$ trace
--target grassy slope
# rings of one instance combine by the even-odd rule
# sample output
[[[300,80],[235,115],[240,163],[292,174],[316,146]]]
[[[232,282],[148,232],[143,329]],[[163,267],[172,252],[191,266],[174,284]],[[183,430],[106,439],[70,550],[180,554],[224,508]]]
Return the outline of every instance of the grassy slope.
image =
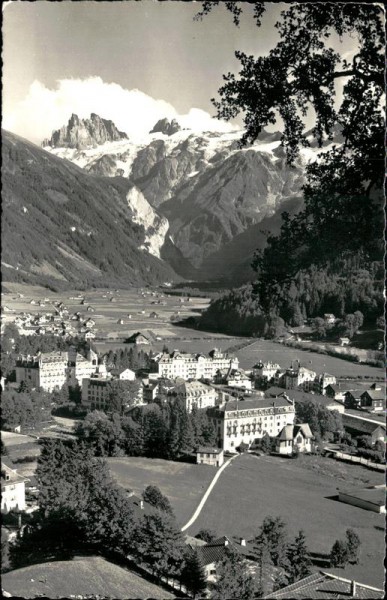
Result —
[[[355,567],[357,581],[381,587],[384,574],[382,560],[384,551],[383,516],[330,499],[337,494],[337,487],[363,486],[383,483],[383,476],[360,467],[353,469],[351,465],[338,465],[331,459],[326,459],[327,470],[322,473],[321,467],[316,469],[304,468],[302,461],[309,458],[304,457],[298,461],[271,457],[259,457],[244,455],[232,463],[221,476],[198,519],[186,533],[194,535],[202,528],[212,528],[220,535],[242,536],[251,539],[258,530],[265,516],[281,516],[286,520],[290,536],[294,537],[300,528],[305,531],[310,552],[328,554],[336,538],[343,539],[347,528],[352,528],[359,534],[362,544],[360,564]],[[346,578],[353,572],[352,566],[338,572]]]
[[[175,512],[178,522],[182,526],[188,521],[194,512],[210,482],[216,473],[216,469],[210,466],[181,463],[158,459],[151,459],[139,457],[109,458],[107,461],[112,474],[119,484],[126,489],[132,489],[139,495],[147,485],[156,485],[169,499]]]
[[[141,578],[136,574],[111,563],[99,557],[91,557],[66,561],[59,561],[30,566],[12,571],[3,575],[2,580],[3,589],[15,596],[30,598],[39,595],[51,598],[60,597],[66,597],[77,594],[95,594],[117,598],[158,598],[162,599],[173,598],[173,595]]]
[[[70,162],[54,156],[21,138],[3,131],[2,158],[3,209],[2,222],[2,261],[9,267],[3,265],[3,279],[14,280],[24,275],[26,280],[36,283],[46,282],[48,277],[63,284],[65,280],[75,282],[124,280],[133,285],[163,281],[176,278],[169,266],[140,249],[144,236],[143,228],[133,223],[126,201],[126,195],[130,187],[128,180],[121,178],[108,178],[91,176]]]

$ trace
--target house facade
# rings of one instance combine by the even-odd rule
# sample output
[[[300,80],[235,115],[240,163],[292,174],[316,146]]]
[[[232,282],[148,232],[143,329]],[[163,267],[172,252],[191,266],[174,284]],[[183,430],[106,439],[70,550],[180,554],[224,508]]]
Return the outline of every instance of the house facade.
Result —
[[[199,447],[196,454],[197,461],[196,459],[197,464],[204,464],[219,467],[224,463],[224,457],[223,450],[218,448],[208,447]]]
[[[277,436],[276,443],[276,452],[282,455],[291,455],[294,451],[309,453],[312,449],[312,442],[313,436],[308,424],[298,424],[296,425],[286,425]]]
[[[237,400],[228,401],[225,405],[208,409],[207,413],[214,425],[217,435],[218,447],[228,452],[236,452],[238,447],[243,443],[249,447],[258,438],[262,438],[265,434],[275,438],[285,425],[293,425],[295,417],[295,408],[292,402],[283,397],[274,399],[262,398],[241,401]]]
[[[360,408],[366,409],[377,412],[383,410],[385,406],[385,391],[381,387],[373,389],[370,389],[363,392],[360,397]]]
[[[12,510],[24,511],[26,509],[25,494],[25,479],[16,473],[16,471],[4,463],[2,461],[1,466],[1,513],[7,513]]]
[[[88,359],[75,351],[71,350],[67,351],[57,351],[40,354],[36,356],[20,356],[16,363],[16,383],[27,382],[33,387],[40,387],[46,391],[52,392],[55,389],[59,389],[65,384],[72,386],[77,384],[82,385],[82,381],[85,377],[89,377],[95,370],[96,364],[96,355],[90,351]]]
[[[183,400],[187,411],[191,412],[194,407],[201,409],[216,406],[218,395],[215,389],[198,381],[195,380],[182,383],[174,388],[173,393]]]
[[[215,375],[218,370],[229,369],[238,369],[239,363],[238,359],[227,353],[224,353],[214,348],[207,357],[203,354],[193,354],[181,352],[176,350],[171,353],[161,353],[152,358],[152,369],[157,372],[158,376],[175,379],[179,377],[185,380],[194,379],[214,379]]]

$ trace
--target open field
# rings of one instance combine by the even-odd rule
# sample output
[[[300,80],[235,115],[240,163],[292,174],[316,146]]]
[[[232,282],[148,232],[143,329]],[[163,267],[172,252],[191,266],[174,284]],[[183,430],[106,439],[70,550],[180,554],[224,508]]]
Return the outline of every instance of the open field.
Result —
[[[96,323],[93,329],[96,335],[95,344],[100,351],[105,352],[112,349],[125,347],[123,340],[139,330],[150,338],[154,350],[161,350],[165,340],[171,348],[179,347],[183,350],[207,352],[215,346],[225,348],[234,345],[243,339],[218,334],[202,332],[181,327],[175,327],[171,322],[172,315],[177,315],[181,319],[197,315],[209,305],[209,299],[201,297],[181,298],[168,294],[168,290],[155,289],[109,290],[104,289],[88,291],[84,293],[77,291],[55,292],[36,286],[12,283],[6,283],[7,289],[11,290],[2,294],[2,304],[13,312],[4,312],[5,322],[12,322],[18,313],[27,312],[32,314],[53,312],[54,301],[62,301],[68,308],[70,315],[78,311],[85,315],[85,319],[91,317]],[[45,306],[41,307],[37,304],[30,304],[31,299],[37,302],[46,299]],[[93,306],[94,312],[87,312],[88,305]],[[24,298],[18,298],[21,293]],[[194,340],[191,347],[190,340]],[[157,314],[151,317],[152,312]],[[121,319],[123,323],[117,323]]]
[[[216,468],[206,465],[199,465],[176,462],[159,459],[153,459],[138,457],[128,457],[124,458],[108,458],[107,461],[112,475],[123,488],[132,490],[140,495],[147,485],[155,485],[169,498],[175,513],[178,523],[182,526],[188,521],[194,512],[210,482],[216,473]]]
[[[113,598],[156,598],[165,599],[174,598],[172,594],[140,577],[135,573],[107,561],[100,557],[83,557],[68,561],[55,561],[18,569],[2,575],[2,588],[13,596],[29,598],[40,596],[51,598],[60,597],[68,597],[72,595],[97,595]]]
[[[277,363],[282,367],[288,367],[292,361],[299,359],[302,365],[318,372],[324,371],[341,378],[348,377],[384,377],[384,373],[383,369],[361,364],[351,362],[326,355],[319,354],[284,346],[284,345],[265,340],[257,340],[256,342],[240,350],[236,353],[239,359],[241,367],[246,369],[250,368],[260,359],[264,361],[271,361]]]
[[[36,460],[30,462],[20,463],[14,462],[18,459],[23,458],[27,456],[32,457],[38,457],[40,453],[40,447],[37,441],[37,439],[31,436],[19,434],[11,432],[1,431],[1,438],[7,450],[8,455],[11,461],[15,463],[15,467],[18,473],[19,474],[25,477],[30,477],[35,473],[37,462]]]
[[[339,502],[333,499],[337,494],[339,487],[351,486],[354,482],[351,465],[340,465],[346,480],[307,469],[296,460],[267,456],[242,455],[230,464],[220,478],[197,520],[186,533],[194,535],[202,528],[214,529],[218,535],[240,536],[251,539],[258,530],[265,516],[281,516],[286,520],[290,536],[294,537],[301,528],[305,531],[309,551],[328,555],[335,539],[343,539],[347,528],[353,528],[359,535],[362,543],[360,564],[356,566],[356,580],[381,587],[384,577],[383,563],[384,549],[384,516]],[[384,482],[383,476],[364,470],[370,485]],[[351,566],[339,571],[343,577],[350,577]],[[328,469],[337,469],[338,465],[329,463]],[[365,487],[359,482],[359,487]]]

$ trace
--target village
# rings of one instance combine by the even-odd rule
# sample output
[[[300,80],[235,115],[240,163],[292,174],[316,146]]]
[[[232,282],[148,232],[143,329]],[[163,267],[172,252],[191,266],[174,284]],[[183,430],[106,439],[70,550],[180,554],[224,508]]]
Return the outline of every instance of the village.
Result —
[[[33,471],[23,472],[22,463],[12,464],[12,448],[19,447],[17,439],[66,439],[93,434],[85,427],[92,414],[101,423],[114,419],[128,420],[137,427],[154,408],[165,412],[178,405],[195,426],[201,418],[202,434],[172,459],[186,462],[187,474],[195,467],[195,478],[204,482],[195,492],[196,503],[176,508],[187,548],[194,549],[204,570],[208,594],[219,574],[218,570],[227,549],[231,548],[244,559],[249,571],[264,580],[265,598],[285,597],[286,587],[276,592],[272,584],[279,572],[275,565],[263,576],[243,519],[222,530],[211,519],[210,504],[222,482],[245,460],[250,468],[268,468],[273,477],[289,465],[305,465],[300,457],[313,458],[343,467],[335,497],[350,510],[380,514],[386,511],[382,475],[384,471],[385,407],[385,386],[377,370],[375,376],[353,377],[334,375],[311,366],[303,357],[280,364],[262,355],[247,368],[240,367],[239,352],[215,347],[206,352],[189,351],[189,343],[184,343],[184,350],[168,349],[171,341],[150,333],[150,326],[128,332],[124,348],[102,352],[95,341],[96,322],[94,305],[80,295],[70,299],[82,305],[82,311],[70,312],[63,302],[42,298],[34,307],[45,308],[52,305],[53,313],[35,314],[3,312],[2,330],[12,322],[21,338],[33,335],[36,341],[50,335],[57,336],[66,348],[32,354],[14,354],[13,376],[2,377],[1,386],[5,395],[39,391],[46,393],[51,399],[62,389],[75,390],[76,420],[55,418],[47,428],[3,422],[2,442],[8,451],[2,462],[2,513],[8,517],[5,526],[9,544],[27,526],[24,519],[38,509],[39,488]],[[343,593],[355,587],[370,595],[360,597],[380,597],[377,577],[358,578],[356,565],[337,564],[328,560],[314,563],[328,569],[314,568],[308,578],[290,586],[333,584]],[[124,485],[135,512],[145,515],[153,510],[144,497],[145,484],[154,485],[156,480],[163,493],[168,477],[152,476],[148,463],[141,462],[142,473],[135,489]],[[171,462],[163,452],[151,454],[141,450],[131,458],[106,458],[114,476],[130,481],[131,467],[151,456],[160,461],[160,472]],[[160,298],[158,292],[142,291],[139,302],[148,296],[148,303],[169,301]],[[351,477],[351,470],[363,469],[370,477]],[[120,293],[101,294],[109,305]],[[196,537],[195,532],[215,530],[217,535]],[[330,422],[325,428],[316,429],[316,420]],[[129,472],[123,476],[123,461],[128,461]],[[124,323],[123,315],[118,317],[117,324]],[[155,318],[150,310],[147,323]],[[52,403],[52,415],[59,408]],[[265,514],[272,514],[269,504]],[[133,356],[142,359],[133,363]],[[206,426],[212,434],[205,435]]]

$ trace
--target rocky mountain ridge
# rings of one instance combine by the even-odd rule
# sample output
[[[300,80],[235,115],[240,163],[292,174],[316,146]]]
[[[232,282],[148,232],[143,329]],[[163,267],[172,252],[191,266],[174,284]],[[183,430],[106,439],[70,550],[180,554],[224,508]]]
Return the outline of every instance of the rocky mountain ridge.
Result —
[[[196,133],[191,130],[182,129],[176,120],[160,119],[149,134],[144,134],[143,139],[135,141],[124,138],[86,147],[52,146],[45,148],[57,156],[68,159],[92,174],[107,177],[126,177],[140,191],[144,200],[170,223],[167,231],[159,220],[160,227],[156,244],[158,253],[162,246],[160,234],[178,249],[180,274],[189,279],[199,275],[203,279],[214,276],[214,268],[207,269],[211,256],[219,257],[223,249],[240,235],[259,224],[262,220],[282,212],[281,205],[292,198],[299,198],[304,179],[305,165],[311,160],[315,160],[319,149],[313,148],[304,148],[295,164],[291,167],[287,164],[280,133],[263,131],[256,144],[243,148],[239,146],[241,131],[228,133],[204,132]],[[235,259],[243,262],[246,258],[243,244],[239,249],[234,243]]]
[[[129,139],[125,133],[119,131],[112,121],[104,119],[92,112],[89,119],[80,119],[76,114],[72,114],[67,125],[53,132],[51,138],[44,140],[42,146],[48,146],[52,148],[63,147],[82,149],[89,146],[96,147],[107,142],[111,142],[118,141],[122,139]]]

